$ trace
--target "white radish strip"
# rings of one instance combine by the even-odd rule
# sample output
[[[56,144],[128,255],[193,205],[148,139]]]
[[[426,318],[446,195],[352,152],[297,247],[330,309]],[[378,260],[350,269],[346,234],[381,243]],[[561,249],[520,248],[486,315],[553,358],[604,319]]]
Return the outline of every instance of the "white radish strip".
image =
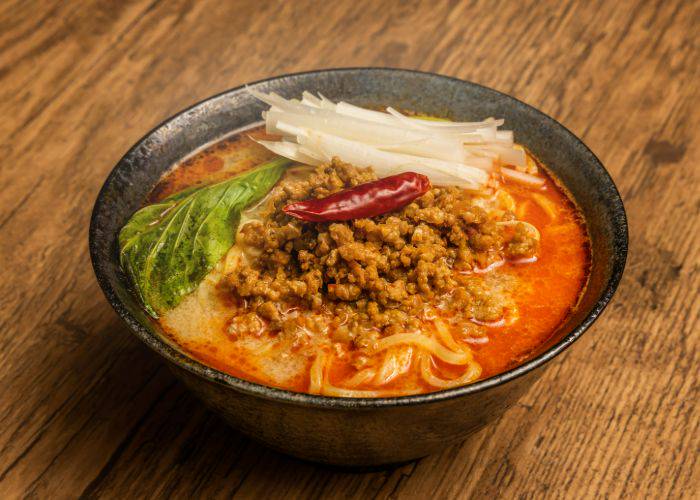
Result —
[[[347,139],[374,145],[383,149],[383,144],[388,144],[387,148],[393,151],[450,161],[462,161],[464,157],[464,152],[459,140],[435,137],[417,131],[405,130],[343,116],[321,110],[316,116],[293,113],[277,112],[266,112],[266,130],[272,134],[286,133],[290,135],[301,135],[297,132],[287,132],[290,128],[284,129],[277,124],[282,123],[319,131]]]
[[[496,141],[506,143],[512,145],[514,141],[513,132],[514,131],[506,130],[500,130],[496,132]]]
[[[338,156],[343,160],[358,166],[373,167],[381,177],[395,174],[405,171],[414,171],[428,176],[434,185],[455,185],[470,189],[478,189],[484,185],[488,177],[483,171],[461,165],[449,169],[436,168],[433,159],[430,163],[426,159],[399,154],[380,151],[373,148],[359,148],[348,145],[346,150],[335,141],[329,146],[327,140],[320,145],[320,150],[329,160],[334,156]]]
[[[298,144],[285,141],[275,141],[255,140],[255,141],[271,151],[279,155],[297,162],[309,165],[320,165],[326,161],[324,158],[320,160],[316,157],[302,151]]]
[[[471,158],[464,162],[455,162],[445,161],[438,159],[421,157],[407,154],[382,151],[375,147],[364,144],[357,141],[352,141],[329,134],[313,131],[308,131],[309,133],[318,137],[318,140],[335,145],[348,147],[356,149],[367,149],[368,153],[379,158],[383,158],[387,161],[392,163],[409,164],[419,164],[454,175],[460,172],[473,177],[479,179],[485,183],[487,179],[487,175],[483,172],[479,173],[474,171],[478,169],[486,172],[491,170],[493,166],[491,162],[476,158]]]
[[[386,107],[388,113],[407,126],[423,130],[430,130],[437,133],[439,128],[439,132],[444,133],[469,133],[478,131],[479,129],[490,128],[495,128],[503,124],[503,120],[496,120],[490,118],[482,122],[457,122],[429,120],[410,117],[403,114],[391,107]]]
[[[545,179],[529,174],[512,169],[506,168],[501,168],[500,171],[504,178],[517,182],[530,187],[541,187],[545,183]]]
[[[403,130],[411,131],[427,135],[433,137],[440,137],[446,140],[457,140],[465,144],[484,144],[497,142],[495,129],[493,130],[486,128],[476,129],[471,131],[435,129],[415,126],[413,121],[406,117],[406,121],[402,123]]]
[[[373,141],[377,143],[411,141],[431,139],[435,141],[435,135],[426,131],[410,130],[389,126],[352,117],[340,115],[324,109],[314,109],[312,110],[299,110],[299,112],[268,112],[264,118],[268,121],[284,121],[288,123],[337,135],[344,135],[353,140]],[[442,143],[456,142],[456,138],[451,141],[438,138]]]
[[[494,142],[496,139],[496,126],[492,127],[486,127],[477,129],[476,132],[478,134],[483,138],[485,142]]]
[[[367,145],[326,134],[315,132],[311,132],[308,137],[299,137],[300,144],[308,149],[320,151],[324,156],[329,157],[337,156],[341,159],[356,166],[365,167],[373,166],[380,176],[391,175],[402,171],[401,167],[407,165],[421,166],[417,172],[427,175],[434,183],[438,183],[448,177],[461,179],[463,183],[470,184],[472,188],[477,188],[487,182],[489,176],[486,172],[476,167],[439,160],[383,151]],[[438,177],[442,177],[439,182]]]
[[[378,149],[385,151],[413,155],[421,157],[454,162],[463,162],[467,157],[464,150],[457,142],[437,148],[435,146],[435,141],[428,139],[419,141],[407,141],[402,143],[388,144],[379,144],[373,145]],[[486,163],[478,162],[481,168],[487,170],[492,168],[492,163]]]
[[[302,92],[302,104],[319,108],[322,106],[322,100],[307,91]]]
[[[412,121],[406,116],[402,114],[390,106],[386,108],[387,113],[395,118],[405,126],[418,130],[428,130],[428,127],[423,125],[423,124]]]
[[[497,152],[478,146],[465,146],[464,148],[466,157],[476,157],[489,158],[493,161],[498,160],[500,156]]]
[[[302,146],[298,146],[298,151],[300,155],[304,155],[318,162],[317,164],[321,164],[327,160],[324,156],[315,151],[310,150]],[[311,163],[309,164],[315,165],[315,163]]]
[[[278,131],[282,134],[296,137],[297,136],[308,136],[311,130],[305,127],[301,127],[295,126],[286,122],[281,121],[277,121],[274,126],[274,130]]]
[[[392,109],[395,114],[390,114],[366,109],[341,101],[336,106],[336,112],[344,115],[351,116],[361,119],[394,126],[401,126],[413,129],[417,128],[427,130],[445,128],[438,132],[455,133],[472,132],[481,127],[488,126],[497,126],[503,124],[502,120],[495,120],[491,118],[483,122],[476,122],[472,123],[466,122],[440,122],[406,117],[392,108],[386,109]],[[439,131],[433,130],[431,131],[436,133]]]
[[[315,115],[321,111],[324,111],[323,107],[325,106],[324,102],[320,100],[312,101],[319,104],[318,106],[308,102],[308,96],[306,102],[294,99],[288,100],[274,93],[267,94],[249,89],[249,92],[255,97],[271,106],[269,112],[288,112]],[[316,99],[312,94],[308,94],[311,98]],[[328,112],[333,110],[324,110]]]
[[[433,120],[416,117],[407,116],[412,121],[432,129],[446,129],[443,131],[447,132],[454,128],[459,129],[466,129],[471,127],[475,128],[489,127],[493,126],[498,127],[504,125],[504,119],[497,119],[490,117],[480,122],[456,122],[448,120]]]
[[[337,113],[348,116],[352,116],[364,120],[379,123],[396,127],[401,125],[400,121],[390,115],[382,112],[370,110],[355,106],[351,104],[342,101],[337,104],[335,109]]]
[[[318,148],[313,150],[305,146],[300,147],[300,151],[321,158],[321,163],[330,162],[335,155],[342,160],[357,166],[372,166],[377,174],[381,177],[393,175],[403,172],[415,172],[428,176],[434,186],[454,186],[478,192],[484,184],[451,174],[431,169],[423,165],[415,163],[406,163],[386,162],[384,158],[379,159],[371,153],[381,153],[381,151],[369,151],[369,156],[358,156],[368,154],[367,148],[359,148],[355,150],[342,150],[342,148],[336,148],[334,153],[330,153],[328,148],[322,148],[316,143],[313,147]],[[308,139],[301,140],[309,145]]]
[[[489,141],[484,136],[480,134],[475,132],[470,133],[456,134],[456,136],[465,146],[472,145],[479,145],[479,146],[487,144]]]
[[[480,122],[456,122],[450,121],[428,120],[412,117],[409,118],[418,122],[418,121],[432,128],[442,128],[446,129],[455,128],[462,128],[473,127],[478,128],[484,126],[494,126],[499,127],[504,124],[504,119],[495,119],[490,117]]]
[[[320,99],[322,103],[323,108],[335,111],[336,109],[336,104],[334,103],[319,92],[317,92],[317,94]]]
[[[295,114],[313,117],[334,117],[338,115],[331,110],[320,107],[316,107],[302,103],[304,102],[297,103],[287,102],[282,105],[285,107],[276,106],[268,111],[273,114],[273,117],[281,115],[285,116],[289,114]],[[266,119],[270,119],[267,116]]]
[[[441,120],[434,120],[412,117],[405,115],[392,107],[387,107],[386,109],[387,113],[403,121],[406,120],[412,125],[425,129],[438,128],[444,128],[446,132],[450,129],[463,129],[466,131],[470,131],[485,127],[495,126],[499,126],[503,124],[502,120],[496,120],[492,118],[489,118],[481,122],[457,122]]]
[[[491,145],[489,146],[469,146],[465,147],[465,150],[468,155],[473,155],[486,157],[494,159],[498,159],[504,164],[522,167],[526,166],[526,156],[523,150],[495,145]]]
[[[290,101],[285,99],[278,95],[274,93],[266,94],[262,92],[249,88],[248,87],[248,92],[255,97],[260,100],[264,102],[272,107],[276,107],[281,109],[285,109],[289,107],[294,105],[294,103]]]
[[[288,100],[274,93],[266,94],[249,88],[248,91],[255,97],[272,106],[276,106],[281,109],[300,106],[316,110],[320,99],[321,107],[327,110],[368,121],[394,126],[405,123],[406,127],[426,129],[434,133],[439,131],[432,129],[446,129],[439,132],[445,133],[466,133],[473,132],[478,129],[490,129],[503,125],[503,119],[497,120],[489,118],[481,122],[457,122],[428,120],[406,116],[391,107],[387,108],[394,115],[363,108],[341,101],[337,105],[319,93],[319,101],[314,96],[306,91],[304,95],[306,102],[294,99]]]
[[[495,146],[492,146],[492,150],[498,152],[501,162],[505,164],[512,165],[520,167],[525,167],[527,164],[525,151],[513,148],[503,148]]]
[[[459,123],[424,120],[406,116],[389,106],[387,113],[362,108],[342,101],[336,104],[320,94],[303,93],[302,100],[284,98],[274,93],[267,94],[249,89],[250,94],[272,106],[264,115],[267,133],[283,135],[284,140],[281,145],[268,140],[259,142],[277,153],[294,160],[307,162],[314,165],[337,156],[342,160],[363,167],[374,167],[379,175],[389,175],[403,171],[408,167],[427,176],[436,184],[455,184],[470,189],[480,189],[488,180],[488,173],[493,171],[495,162],[519,167],[526,166],[528,161],[525,152],[513,145],[512,132],[497,130],[504,121],[489,118],[481,122],[465,122]],[[501,172],[504,178],[532,186],[542,185],[544,179],[515,170],[502,168]]]
[[[363,125],[372,122],[385,125],[393,129],[402,129],[434,136],[441,135],[466,134],[462,139],[466,141],[493,141],[497,140],[495,128],[500,122],[491,118],[483,122],[466,123],[462,125],[452,122],[448,124],[454,126],[448,131],[444,130],[436,131],[434,127],[423,125],[433,123],[427,120],[414,119],[407,117],[392,109],[396,116],[392,116],[385,113],[365,109],[343,102],[336,106],[330,101],[322,97],[321,103],[325,110],[312,105],[320,101],[312,101],[312,104],[302,102],[295,100],[287,100],[276,94],[265,94],[257,91],[249,90],[251,94],[274,107],[269,111],[276,112],[289,112],[306,115],[331,117],[340,113],[361,120]],[[316,99],[313,95],[307,93],[306,98]],[[458,130],[463,127],[466,130]]]

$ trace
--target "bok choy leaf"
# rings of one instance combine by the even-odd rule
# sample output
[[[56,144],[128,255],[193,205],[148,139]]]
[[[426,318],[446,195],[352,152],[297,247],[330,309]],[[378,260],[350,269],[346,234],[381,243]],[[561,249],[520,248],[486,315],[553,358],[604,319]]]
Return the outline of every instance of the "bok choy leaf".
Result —
[[[264,197],[279,179],[290,160],[280,158],[269,162],[241,175],[214,184],[188,189],[172,195],[157,203],[144,207],[136,212],[119,233],[120,264],[132,282],[147,312],[154,317],[176,306],[184,296],[193,291],[201,281],[234,244],[237,225],[244,209]]]

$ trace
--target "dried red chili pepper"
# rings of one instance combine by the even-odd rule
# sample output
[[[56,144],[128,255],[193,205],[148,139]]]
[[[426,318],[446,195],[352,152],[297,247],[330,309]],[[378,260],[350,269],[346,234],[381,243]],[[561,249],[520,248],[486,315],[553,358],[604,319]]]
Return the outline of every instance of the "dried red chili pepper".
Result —
[[[333,194],[325,198],[319,199],[314,199],[288,204],[282,209],[286,214],[299,219],[312,222],[343,221],[377,216],[401,208],[427,192],[431,186],[429,179],[423,175],[411,172],[406,172],[356,186]]]

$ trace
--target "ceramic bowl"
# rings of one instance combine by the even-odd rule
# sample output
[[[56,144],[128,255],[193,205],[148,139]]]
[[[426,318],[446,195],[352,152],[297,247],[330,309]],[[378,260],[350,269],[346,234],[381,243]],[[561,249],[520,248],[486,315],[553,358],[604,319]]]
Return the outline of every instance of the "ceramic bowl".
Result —
[[[547,344],[523,364],[504,373],[463,387],[423,395],[375,399],[337,398],[295,393],[249,382],[221,372],[190,358],[164,338],[158,326],[142,310],[118,264],[117,232],[140,205],[161,176],[171,166],[196,149],[242,127],[258,122],[264,106],[239,87],[198,103],[162,123],[140,140],[117,164],[103,185],[94,207],[89,234],[90,251],[96,277],[107,299],[132,332],[168,362],[177,376],[206,404],[245,434],[283,452],[313,461],[350,466],[371,466],[412,460],[459,441],[497,418],[523,394],[555,358],[586,332],[610,301],[623,273],[628,243],[626,218],[621,198],[611,178],[596,156],[574,135],[555,120],[517,99],[480,85],[440,75],[406,70],[375,68],[354,68],[315,71],[270,78],[249,85],[265,92],[274,91],[286,97],[299,97],[303,90],[317,91],[334,100],[345,100],[361,106],[387,105],[463,121],[480,120],[490,116],[502,117],[519,142],[528,148],[558,177],[574,197],[587,222],[592,248],[591,278],[578,308]]]

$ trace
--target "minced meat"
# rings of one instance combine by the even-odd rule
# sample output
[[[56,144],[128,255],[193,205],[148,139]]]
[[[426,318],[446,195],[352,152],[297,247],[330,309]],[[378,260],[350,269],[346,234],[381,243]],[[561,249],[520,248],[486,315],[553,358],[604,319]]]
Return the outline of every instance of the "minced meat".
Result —
[[[511,211],[483,209],[484,203],[475,203],[476,195],[455,187],[435,187],[414,202],[397,211],[369,219],[359,219],[346,222],[316,223],[306,222],[287,216],[281,208],[290,202],[313,198],[321,198],[337,191],[376,179],[372,168],[359,168],[334,160],[300,179],[292,176],[283,179],[267,198],[257,220],[246,223],[239,230],[236,243],[250,255],[249,264],[240,266],[227,275],[225,282],[235,297],[241,300],[273,329],[288,330],[284,323],[284,312],[304,310],[314,313],[329,313],[333,318],[333,337],[352,340],[359,347],[381,336],[417,328],[427,305],[449,304],[450,309],[465,317],[494,322],[502,313],[503,297],[475,285],[469,274],[475,268],[483,268],[505,258],[521,258],[535,255],[538,243],[525,231],[509,229],[497,222],[515,218]]]

